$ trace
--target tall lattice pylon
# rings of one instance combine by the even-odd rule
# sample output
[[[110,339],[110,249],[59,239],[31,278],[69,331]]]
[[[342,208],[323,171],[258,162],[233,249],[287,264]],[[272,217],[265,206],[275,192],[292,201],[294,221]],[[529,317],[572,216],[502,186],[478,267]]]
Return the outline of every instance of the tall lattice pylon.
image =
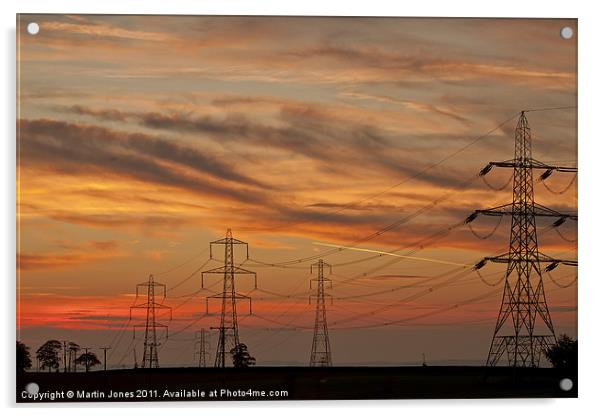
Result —
[[[195,359],[198,354],[198,367],[203,368],[207,367],[207,358],[209,355],[209,340],[205,328],[204,328],[197,332],[199,340],[195,344],[195,354]]]
[[[157,335],[157,328],[163,328],[165,331],[165,338],[168,338],[168,326],[164,324],[157,322],[157,310],[165,310],[169,311],[169,319],[172,320],[172,308],[156,301],[157,297],[157,288],[161,288],[163,292],[161,302],[165,299],[166,293],[166,285],[154,281],[154,275],[150,274],[147,282],[140,283],[136,287],[136,299],[140,294],[140,289],[143,289],[146,295],[146,302],[135,304],[130,307],[130,320],[132,317],[132,310],[137,309],[146,309],[146,319],[144,324],[140,324],[134,325],[134,339],[136,336],[136,328],[144,328],[144,350],[143,355],[142,368],[159,368],[158,348],[161,344]]]
[[[240,344],[239,338],[237,316],[237,300],[242,299],[249,301],[249,314],[252,314],[252,310],[251,297],[237,293],[235,287],[235,275],[252,275],[254,278],[254,287],[257,288],[257,280],[256,273],[242,268],[235,265],[234,256],[235,258],[234,247],[237,245],[243,245],[246,249],[246,259],[249,259],[248,250],[248,244],[232,237],[232,231],[228,229],[225,238],[214,241],[210,243],[210,258],[213,258],[213,245],[224,245],[224,266],[202,272],[201,277],[201,284],[204,289],[204,279],[206,274],[216,274],[223,275],[223,289],[221,293],[206,297],[206,312],[209,313],[209,299],[222,299],[220,325],[211,329],[218,330],[218,344],[216,350],[215,367],[226,368],[226,357],[234,347]]]
[[[520,115],[515,131],[515,154],[513,159],[500,162],[491,162],[481,170],[480,175],[485,175],[494,167],[513,168],[513,199],[512,203],[485,210],[477,210],[467,218],[466,223],[473,221],[478,215],[497,216],[511,215],[511,228],[508,252],[504,254],[485,258],[475,265],[476,270],[480,269],[487,261],[507,264],[502,300],[487,360],[487,366],[495,366],[506,355],[510,367],[539,367],[542,352],[550,346],[556,343],[556,336],[545,296],[542,272],[551,270],[561,264],[576,266],[577,261],[554,259],[539,252],[536,225],[536,217],[555,217],[559,219],[552,226],[559,226],[568,219],[577,220],[577,214],[560,213],[536,203],[534,199],[533,169],[546,170],[539,179],[545,179],[555,171],[562,172],[577,172],[576,168],[547,165],[532,158],[531,131],[524,110]],[[547,265],[542,271],[542,263]]]
[[[313,275],[314,269],[317,269],[317,278],[310,279],[310,289],[312,289],[312,283],[315,283],[316,289],[316,295],[310,295],[310,304],[313,296],[316,300],[316,307],[314,331],[312,345],[310,360],[310,367],[328,367],[332,366],[332,358],[328,331],[326,311],[326,303],[325,298],[331,296],[325,292],[325,285],[328,284],[332,289],[332,281],[324,275],[324,268],[328,267],[330,272],[332,267],[321,259],[316,263],[312,264],[310,271]]]

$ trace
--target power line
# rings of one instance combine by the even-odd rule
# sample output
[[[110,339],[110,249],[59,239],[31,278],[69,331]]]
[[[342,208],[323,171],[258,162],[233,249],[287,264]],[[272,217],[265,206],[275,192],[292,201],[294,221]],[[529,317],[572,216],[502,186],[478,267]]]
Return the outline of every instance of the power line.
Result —
[[[539,108],[529,109],[523,110],[524,113],[531,112],[551,111],[556,110],[575,109],[577,109],[577,106],[562,106],[558,107],[549,107]]]
[[[171,272],[176,270],[188,264],[199,257],[204,254],[209,250],[206,248],[192,257],[177,265],[167,270],[158,273],[154,273],[155,276],[157,276],[171,273]]]
[[[573,280],[572,280],[567,284],[562,284],[557,281],[553,276],[551,272],[552,271],[547,271],[547,274],[550,279],[557,287],[562,288],[567,288],[573,285],[577,282],[578,277],[577,273],[575,276]]]
[[[334,328],[337,330],[351,330],[375,328],[380,327],[404,324],[416,320],[432,316],[458,308],[458,307],[491,297],[499,292],[495,289],[484,294],[469,298],[451,305],[443,307],[443,308],[406,318],[395,320],[389,320],[381,322],[377,324],[371,324]]]
[[[540,178],[539,182],[541,182],[547,190],[553,194],[557,195],[561,195],[565,193],[572,187],[575,182],[577,178],[577,173],[575,173],[575,174],[568,184],[565,187],[558,191],[553,189],[546,183],[545,179]]]
[[[414,300],[434,292],[434,291],[446,286],[453,281],[460,279],[472,272],[472,270],[467,270],[463,269],[457,273],[452,273],[447,279],[440,283],[435,284],[430,287],[401,299],[393,303],[376,309],[369,312],[361,313],[333,322],[331,327],[335,328],[342,323],[348,322],[363,316],[371,316],[377,313],[379,313],[397,306],[402,303]],[[442,276],[436,278],[438,279],[444,277]]]
[[[396,228],[405,223],[406,223],[419,216],[436,206],[443,201],[454,195],[457,195],[456,190],[447,193],[436,199],[412,213],[366,236],[359,238],[348,244],[348,247],[354,247],[360,244],[371,240]],[[271,263],[254,260],[253,261],[266,265],[278,266],[302,263],[309,261],[316,260],[321,257],[325,257],[346,250],[343,248],[336,248],[331,250],[310,256],[305,257],[281,262],[273,262]],[[475,175],[458,186],[459,190],[466,187],[471,183],[478,179],[479,175]]]
[[[174,285],[167,289],[167,293],[177,288],[187,282],[203,269],[209,262],[213,260],[214,259],[208,258],[202,265],[198,267],[191,273],[183,279]],[[206,249],[205,252],[207,251]]]
[[[477,137],[476,138],[445,157],[408,177],[384,190],[368,196],[359,200],[353,201],[339,208],[331,210],[315,217],[319,219],[338,213],[361,204],[365,202],[383,195],[404,184],[420,177],[430,170],[437,167],[489,136],[519,115],[517,112],[516,114],[500,123],[482,135]],[[313,220],[303,220],[285,224],[279,226],[258,230],[256,231],[274,231],[286,227],[290,227],[310,222]]]

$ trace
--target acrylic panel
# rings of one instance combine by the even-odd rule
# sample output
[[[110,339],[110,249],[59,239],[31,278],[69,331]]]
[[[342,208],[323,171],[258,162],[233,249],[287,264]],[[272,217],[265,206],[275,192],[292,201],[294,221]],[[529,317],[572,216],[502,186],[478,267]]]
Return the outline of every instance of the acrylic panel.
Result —
[[[542,397],[577,397],[577,19],[536,19],[74,15],[17,15],[17,402],[79,401],[264,400]]]

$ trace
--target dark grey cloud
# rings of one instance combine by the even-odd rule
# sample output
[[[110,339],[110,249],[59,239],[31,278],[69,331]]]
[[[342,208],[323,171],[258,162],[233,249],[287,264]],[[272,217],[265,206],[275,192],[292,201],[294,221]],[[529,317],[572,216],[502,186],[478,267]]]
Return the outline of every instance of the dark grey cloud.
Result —
[[[265,203],[265,196],[257,191],[251,192],[225,185],[224,180],[241,185],[266,188],[266,186],[238,172],[230,166],[193,148],[184,146],[151,136],[137,133],[133,134],[111,130],[101,127],[43,119],[41,120],[20,120],[19,128],[20,140],[20,160],[24,167],[30,164],[41,164],[58,171],[69,173],[87,173],[94,172],[101,175],[120,175],[143,181],[182,188],[192,192],[251,203]],[[180,167],[187,167],[199,173],[211,176],[214,180],[212,181],[174,169],[170,164]]]
[[[451,142],[458,142],[457,148],[474,138],[455,135],[408,135],[397,137],[374,126],[356,121],[343,121],[324,114],[308,105],[281,105],[279,119],[284,125],[278,127],[259,123],[239,114],[231,114],[223,118],[175,113],[131,113],[75,108],[71,111],[104,119],[111,117],[115,121],[132,120],[145,127],[177,133],[198,134],[222,143],[250,145],[265,149],[273,149],[288,153],[293,157],[302,156],[317,162],[317,168],[323,171],[344,176],[352,176],[366,171],[383,173],[395,178],[411,177],[437,185],[454,187],[466,178],[466,173],[455,169],[431,169],[429,163],[420,163],[421,160],[436,162],[439,155],[446,152]],[[167,145],[165,141],[148,144],[142,141],[134,141],[131,146],[143,146],[165,154],[173,154],[160,148]],[[186,152],[180,152],[177,159],[181,163],[194,164],[194,160],[186,162]],[[353,170],[336,168],[341,166],[354,166]],[[408,158],[408,153],[417,156]],[[480,167],[475,165],[475,171]]]
[[[293,156],[304,156],[314,161],[318,170],[330,175],[337,175],[347,181],[355,179],[366,173],[388,175],[393,185],[397,179],[402,185],[399,189],[406,189],[416,180],[451,189],[481,189],[485,186],[477,181],[466,184],[488,161],[511,158],[514,122],[510,122],[490,136],[464,151],[458,156],[462,163],[453,158],[437,166],[438,161],[476,138],[461,135],[445,134],[420,134],[397,137],[374,126],[354,121],[342,121],[307,105],[297,105],[277,103],[280,107],[279,119],[283,125],[276,127],[259,123],[236,113],[223,118],[177,113],[106,113],[100,110],[86,110],[87,114],[97,117],[114,116],[116,120],[134,121],[145,127],[164,130],[174,133],[191,133],[234,146],[238,144],[288,152]],[[290,207],[272,203],[271,208],[279,219],[296,221],[319,222],[325,214],[313,208],[303,207],[294,210]],[[175,153],[162,150],[164,141],[147,146],[153,153]],[[142,151],[144,141],[135,139],[133,134],[128,146]],[[290,185],[293,190],[304,180],[301,172]],[[497,176],[502,175],[504,180],[510,172],[499,172],[491,174],[494,184]],[[358,220],[352,216],[341,219],[344,223],[355,224]],[[180,162],[189,164],[184,153],[176,155]],[[326,214],[326,221],[337,220]],[[82,113],[82,109],[77,107],[76,112]],[[483,154],[484,146],[489,150]],[[379,220],[372,217],[369,221]]]

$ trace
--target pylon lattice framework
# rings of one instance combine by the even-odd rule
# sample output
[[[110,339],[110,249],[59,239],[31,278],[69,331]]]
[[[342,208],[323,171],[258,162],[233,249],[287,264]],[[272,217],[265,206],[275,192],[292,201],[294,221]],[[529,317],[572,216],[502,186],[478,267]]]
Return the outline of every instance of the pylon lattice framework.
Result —
[[[203,368],[207,367],[207,358],[209,355],[209,340],[205,329],[204,328],[197,332],[199,336],[199,340],[195,344],[195,358],[198,354],[198,367]]]
[[[310,271],[313,275],[314,268],[317,268],[317,278],[310,279],[310,290],[312,287],[312,282],[316,282],[316,295],[310,295],[309,301],[311,305],[312,296],[316,297],[316,308],[314,330],[310,360],[310,367],[328,367],[332,366],[332,360],[327,322],[325,298],[331,296],[325,292],[325,284],[329,284],[329,287],[332,288],[332,281],[328,278],[324,276],[324,268],[328,267],[331,272],[331,266],[321,259],[316,263],[312,264]]]
[[[543,271],[548,271],[561,264],[576,266],[577,261],[554,259],[539,252],[535,217],[557,217],[558,219],[553,225],[558,226],[568,219],[577,220],[577,215],[560,213],[536,203],[534,199],[533,176],[533,169],[543,169],[542,180],[555,172],[577,172],[576,168],[547,165],[532,158],[531,132],[524,110],[520,115],[515,132],[515,152],[514,159],[501,162],[491,162],[481,170],[480,175],[485,175],[494,167],[513,168],[513,199],[512,203],[485,210],[476,210],[465,222],[472,222],[478,215],[497,216],[511,215],[511,228],[508,253],[492,257],[486,257],[476,265],[475,270],[483,267],[487,261],[507,264],[502,301],[487,360],[487,366],[495,366],[505,354],[511,367],[539,367],[542,352],[550,346],[556,343],[556,336],[546,300],[542,276],[542,264],[548,264]],[[538,316],[545,326],[542,330],[537,327]]]
[[[130,320],[132,317],[132,309],[146,309],[146,319],[144,324],[140,324],[134,325],[134,339],[136,336],[136,328],[143,327],[145,332],[142,368],[159,368],[158,348],[161,344],[157,335],[157,328],[161,328],[165,329],[165,338],[168,338],[168,326],[164,324],[157,322],[156,310],[168,310],[170,315],[168,320],[172,320],[172,308],[156,301],[156,296],[157,288],[162,288],[163,292],[162,297],[162,302],[166,296],[166,286],[155,281],[151,273],[147,282],[140,283],[136,287],[136,298],[138,298],[141,287],[146,293],[146,302],[134,305],[130,307]]]
[[[240,343],[239,338],[237,316],[237,300],[242,299],[249,301],[249,314],[252,314],[252,302],[250,297],[236,292],[235,285],[235,275],[252,275],[254,278],[254,288],[257,289],[257,280],[256,273],[242,268],[235,265],[234,258],[234,246],[239,245],[244,245],[246,249],[246,259],[249,259],[248,250],[248,244],[232,237],[232,231],[228,229],[225,238],[214,241],[210,243],[210,258],[213,258],[213,245],[224,245],[224,266],[205,271],[201,273],[201,284],[204,289],[204,279],[206,274],[219,274],[223,275],[223,289],[221,293],[206,297],[206,312],[209,313],[209,299],[221,299],[222,303],[221,308],[221,315],[219,327],[210,327],[218,331],[218,342],[216,350],[215,367],[226,368],[226,355],[236,346]]]

